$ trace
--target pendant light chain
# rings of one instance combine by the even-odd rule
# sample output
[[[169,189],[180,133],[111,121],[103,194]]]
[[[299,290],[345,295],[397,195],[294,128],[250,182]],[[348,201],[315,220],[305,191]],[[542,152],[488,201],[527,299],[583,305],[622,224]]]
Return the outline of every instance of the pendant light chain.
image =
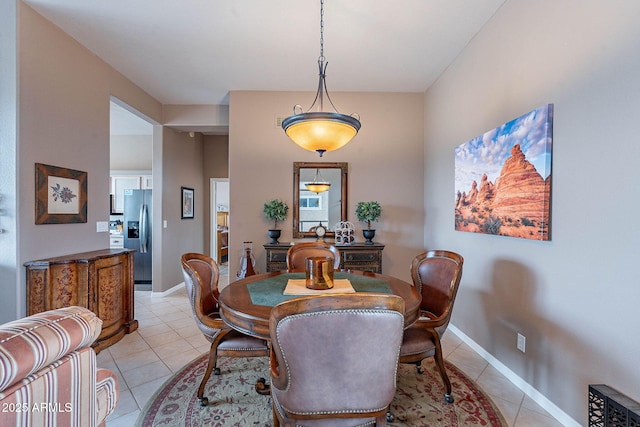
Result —
[[[319,101],[318,107],[318,111],[323,111],[324,107],[324,94],[326,91],[326,67],[324,53],[324,0],[320,0],[321,5],[320,16],[320,55],[318,59],[319,75],[319,80],[318,89],[315,100],[309,110],[310,112],[314,104]],[[336,110],[332,103],[330,98],[328,98],[331,104],[335,111]]]
[[[321,0],[320,23],[320,55],[319,60],[323,62],[324,62],[324,39],[323,35],[324,31],[324,0]]]

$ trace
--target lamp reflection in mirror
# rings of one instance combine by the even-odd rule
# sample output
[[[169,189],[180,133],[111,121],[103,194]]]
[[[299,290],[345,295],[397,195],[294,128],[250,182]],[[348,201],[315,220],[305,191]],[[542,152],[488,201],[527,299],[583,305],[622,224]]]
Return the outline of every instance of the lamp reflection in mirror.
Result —
[[[318,59],[319,78],[316,96],[311,106],[307,112],[303,112],[300,105],[294,106],[294,115],[286,118],[282,121],[282,126],[288,137],[301,147],[310,151],[316,151],[321,158],[325,152],[339,149],[353,139],[360,129],[361,125],[358,114],[346,115],[338,112],[330,98],[326,85],[326,72],[327,64],[323,52],[324,8],[324,1],[321,0],[320,41],[320,55]],[[333,108],[333,112],[323,112],[325,96]],[[315,111],[316,102],[318,105]]]
[[[319,169],[316,169],[316,174],[313,182],[305,184],[306,189],[309,191],[315,192],[316,194],[330,190],[331,183],[325,180],[320,174]]]

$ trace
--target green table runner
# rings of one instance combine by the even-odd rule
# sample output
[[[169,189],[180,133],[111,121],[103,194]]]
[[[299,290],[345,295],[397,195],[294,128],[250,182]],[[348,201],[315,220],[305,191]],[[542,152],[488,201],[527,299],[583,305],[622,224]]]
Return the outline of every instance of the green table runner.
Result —
[[[300,296],[283,294],[289,279],[305,279],[305,273],[285,273],[248,284],[247,287],[253,304],[258,305],[273,306],[279,303]],[[336,272],[333,279],[348,279],[356,292],[370,292],[391,294],[392,292],[388,282],[380,279],[342,272]]]

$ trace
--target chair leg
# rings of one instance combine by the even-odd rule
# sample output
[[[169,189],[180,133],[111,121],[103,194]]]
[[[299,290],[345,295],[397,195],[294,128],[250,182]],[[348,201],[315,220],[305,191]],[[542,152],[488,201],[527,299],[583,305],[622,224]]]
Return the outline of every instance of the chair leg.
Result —
[[[210,378],[211,374],[214,369],[217,371],[216,375],[219,375],[219,370],[216,366],[217,360],[217,347],[221,338],[220,333],[212,343],[209,354],[209,357],[205,373],[197,391],[197,397],[201,407],[208,406],[208,398],[204,396],[204,389],[209,378]]]
[[[376,422],[375,426],[378,427],[386,427],[387,419],[387,414],[383,414],[376,417]]]
[[[439,339],[435,339],[436,347],[436,351],[434,356],[438,369],[446,390],[445,395],[445,401],[448,403],[453,403],[454,399],[452,395],[452,386],[445,369],[444,362],[442,355],[442,351]]]
[[[280,425],[280,423],[277,412],[274,406],[272,404],[272,411],[273,423],[273,427],[279,427]]]
[[[386,413],[385,417],[385,421],[388,423],[392,423],[395,421],[395,417],[391,410],[391,407],[389,406]]]

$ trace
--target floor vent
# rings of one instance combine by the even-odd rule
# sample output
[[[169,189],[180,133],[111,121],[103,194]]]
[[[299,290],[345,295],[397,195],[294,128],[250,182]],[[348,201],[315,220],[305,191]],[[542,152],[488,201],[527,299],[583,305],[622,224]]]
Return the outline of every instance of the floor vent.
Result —
[[[640,403],[635,401],[613,389],[605,385],[589,385],[589,427],[640,427]]]

